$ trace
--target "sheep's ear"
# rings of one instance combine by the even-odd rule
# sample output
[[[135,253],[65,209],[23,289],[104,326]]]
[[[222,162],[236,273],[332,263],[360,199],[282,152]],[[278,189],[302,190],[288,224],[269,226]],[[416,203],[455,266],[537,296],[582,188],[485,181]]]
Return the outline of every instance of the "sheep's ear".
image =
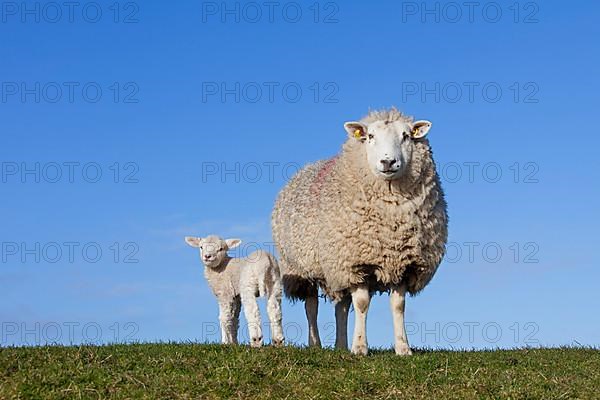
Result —
[[[344,127],[347,132],[349,137],[362,141],[366,140],[367,134],[367,128],[364,124],[355,121],[345,122]]]
[[[201,247],[201,243],[202,239],[197,237],[186,236],[185,239],[186,243],[192,247],[198,248]]]
[[[226,239],[225,241],[229,250],[233,249],[237,247],[241,244],[242,241],[239,239]]]
[[[432,124],[430,121],[424,120],[420,120],[413,123],[412,132],[412,137],[416,139],[418,139],[422,138],[426,136],[430,129]]]

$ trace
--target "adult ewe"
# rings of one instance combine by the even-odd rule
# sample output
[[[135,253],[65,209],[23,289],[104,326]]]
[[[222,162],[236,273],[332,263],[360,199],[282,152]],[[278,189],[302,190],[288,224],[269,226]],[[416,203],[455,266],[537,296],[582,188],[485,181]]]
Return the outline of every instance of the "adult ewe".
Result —
[[[425,137],[432,124],[427,121],[416,121],[393,108],[389,110],[371,112],[359,122],[346,122],[345,128],[349,136],[340,154],[332,159],[308,165],[297,174],[279,194],[272,216],[273,236],[279,252],[285,291],[290,298],[304,300],[309,326],[309,345],[320,345],[317,320],[319,286],[336,304],[336,318],[337,326],[336,347],[347,348],[347,319],[350,300],[356,312],[352,353],[367,354],[366,317],[373,292],[389,291],[394,325],[396,355],[411,355],[404,326],[405,293],[416,294],[426,286],[436,271],[443,257],[447,238],[447,222],[446,205],[428,141]]]
[[[251,340],[251,346],[260,347],[263,343],[260,314],[256,297],[267,297],[267,311],[270,322],[271,334],[273,344],[278,346],[284,343],[281,308],[282,286],[279,267],[274,257],[268,252],[258,250],[243,258],[232,258],[226,252],[242,244],[240,239],[223,239],[214,235],[203,238],[189,236],[184,239],[191,246],[200,249],[202,262],[205,266],[204,274],[219,304],[220,311],[219,316],[223,344],[236,344],[239,324],[239,316],[241,305],[243,305]]]

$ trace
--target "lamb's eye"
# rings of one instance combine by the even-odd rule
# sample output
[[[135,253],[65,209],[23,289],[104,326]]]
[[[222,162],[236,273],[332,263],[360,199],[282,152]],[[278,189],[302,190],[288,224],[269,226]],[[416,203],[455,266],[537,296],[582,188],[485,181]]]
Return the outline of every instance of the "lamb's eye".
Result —
[[[368,139],[370,140],[374,139],[374,135],[372,134],[368,134]]]

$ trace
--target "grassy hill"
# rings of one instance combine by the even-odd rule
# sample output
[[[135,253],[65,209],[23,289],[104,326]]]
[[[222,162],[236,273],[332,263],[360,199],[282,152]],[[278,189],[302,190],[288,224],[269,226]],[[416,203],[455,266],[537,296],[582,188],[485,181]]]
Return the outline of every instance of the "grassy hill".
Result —
[[[253,349],[243,346],[231,346],[188,344],[134,344],[102,346],[15,348],[0,348],[0,399],[21,398],[163,398],[178,399],[201,398],[290,398],[354,399],[359,398],[387,399],[438,398],[450,399],[479,398],[584,398],[600,398],[600,350],[574,348],[479,351],[421,351],[408,358],[395,357],[391,351],[375,351],[366,357],[353,356],[347,352],[290,347]]]

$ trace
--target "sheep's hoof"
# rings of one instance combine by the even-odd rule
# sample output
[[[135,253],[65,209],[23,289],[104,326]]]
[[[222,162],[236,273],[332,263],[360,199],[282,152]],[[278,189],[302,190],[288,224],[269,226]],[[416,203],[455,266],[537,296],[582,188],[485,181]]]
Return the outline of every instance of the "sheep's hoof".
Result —
[[[278,339],[273,339],[273,343],[272,344],[277,347],[282,347],[284,344],[284,338],[276,338]]]
[[[358,355],[367,355],[368,353],[368,349],[366,344],[361,344],[359,345],[353,345],[351,351],[353,354]]]
[[[251,347],[261,347],[263,343],[263,337],[261,336],[259,337],[253,337],[251,340],[251,344],[250,342]]]
[[[403,356],[408,356],[412,355],[412,352],[410,348],[406,345],[395,346],[395,351],[396,355]]]

